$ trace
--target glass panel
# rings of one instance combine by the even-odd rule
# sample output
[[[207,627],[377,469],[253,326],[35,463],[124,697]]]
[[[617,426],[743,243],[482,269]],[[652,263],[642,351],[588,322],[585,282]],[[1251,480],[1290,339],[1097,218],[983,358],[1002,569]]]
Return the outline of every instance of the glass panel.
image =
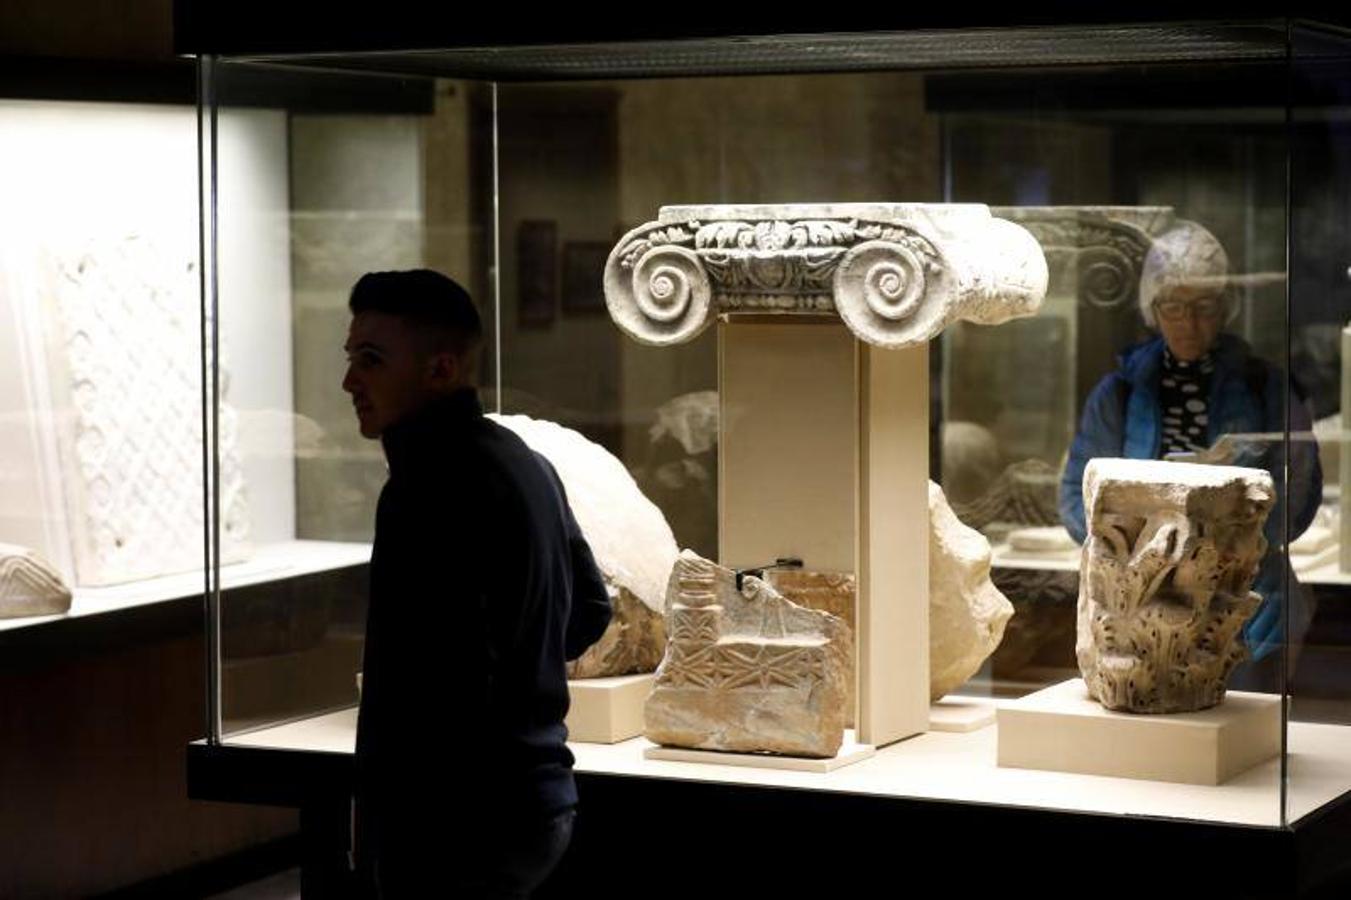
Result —
[[[219,524],[222,584],[220,670],[222,727],[226,737],[356,704],[365,621],[367,574],[376,500],[386,475],[380,443],[359,436],[349,397],[343,390],[348,292],[365,271],[432,267],[452,274],[476,292],[492,337],[488,211],[491,201],[487,173],[490,97],[482,87],[429,80],[293,72],[273,67],[223,63],[216,68],[216,197],[219,286]],[[492,372],[496,360],[490,351],[483,365]]]
[[[430,265],[464,281],[492,323],[482,396],[523,433],[539,427],[514,416],[558,422],[592,443],[567,444],[589,459],[614,457],[665,520],[661,553],[681,547],[737,567],[798,555],[808,571],[854,577],[861,467],[924,462],[924,448],[896,444],[864,463],[865,418],[892,415],[913,397],[896,392],[894,409],[859,386],[885,384],[886,369],[829,314],[772,332],[763,317],[724,317],[689,342],[655,349],[625,336],[608,314],[602,276],[612,247],[672,205],[937,201],[986,204],[1036,237],[1050,267],[1050,293],[1039,315],[994,326],[953,324],[929,347],[929,391],[917,369],[905,383],[931,399],[928,466],[960,518],[992,542],[993,579],[1014,608],[1000,645],[956,695],[1003,703],[1075,677],[1082,510],[1073,500],[1084,461],[1113,456],[1238,463],[1271,470],[1276,496],[1258,590],[1267,609],[1247,642],[1262,658],[1235,674],[1234,687],[1274,695],[1283,690],[1299,582],[1286,582],[1286,510],[1320,492],[1299,445],[1283,440],[1302,407],[1285,378],[1315,369],[1291,354],[1285,288],[1287,161],[1284,44],[1267,39],[1210,54],[1187,43],[1196,33],[1175,31],[1192,64],[1091,65],[992,72],[915,71],[487,84],[374,74],[377,69],[445,75],[453,54],[321,60],[324,66],[373,69],[370,75],[236,63],[221,67],[218,181],[221,365],[220,487],[247,486],[248,515],[221,504],[222,551],[245,523],[254,554],[278,546],[283,561],[258,590],[224,597],[221,677],[227,733],[352,705],[372,507],[383,477],[379,447],[357,438],[340,388],[346,292],[364,270]],[[1273,756],[1235,778],[1242,791],[1139,781],[1129,798],[1087,791],[1073,775],[1056,782],[1063,794],[1027,799],[1007,772],[989,771],[991,795],[962,798],[1271,825],[1282,823],[1281,761]],[[666,587],[651,545],[623,534],[608,551],[660,571],[631,613],[653,615]],[[923,539],[917,513],[878,515],[899,548]],[[322,577],[284,569],[309,552],[326,554]],[[235,376],[231,359],[242,345],[258,363],[247,379]],[[783,390],[736,395],[745,374]],[[800,590],[803,603],[840,601],[829,591]],[[577,517],[607,525],[604,503]],[[837,610],[859,622],[853,599]],[[1117,60],[1145,59],[1118,47]]]
[[[1286,820],[1294,823],[1351,786],[1346,740],[1351,719],[1351,682],[1347,681],[1348,625],[1345,602],[1351,585],[1351,551],[1347,550],[1345,474],[1351,467],[1351,446],[1346,431],[1348,324],[1351,320],[1351,258],[1346,237],[1351,226],[1351,100],[1351,40],[1346,33],[1295,27],[1293,34],[1291,159],[1290,334],[1291,417],[1289,421],[1292,488],[1301,470],[1294,462],[1304,456],[1321,466],[1324,489],[1302,509],[1290,508],[1292,595],[1302,602],[1290,606],[1284,625],[1288,635],[1285,662],[1290,690]]]
[[[1224,300],[1223,315],[1208,325],[1208,350],[1266,361],[1259,371],[1278,381],[1284,357],[1284,120],[1278,63],[1239,66],[1026,72],[997,81],[978,75],[937,76],[929,81],[929,99],[944,115],[944,179],[947,200],[990,203],[997,214],[1026,226],[1042,244],[1051,274],[1047,299],[1039,315],[992,328],[962,323],[948,329],[943,339],[943,432],[940,477],[959,517],[992,540],[995,581],[1015,607],[1003,640],[983,671],[965,690],[1012,697],[1080,675],[1076,647],[1083,508],[1061,481],[1077,483],[1086,459],[1099,455],[1162,458],[1169,450],[1206,448],[1228,430],[1204,414],[1174,415],[1173,405],[1126,414],[1132,391],[1158,391],[1154,378],[1136,374],[1167,342],[1144,321],[1165,259],[1185,266],[1186,255],[1167,251],[1192,245],[1214,255]],[[1283,421],[1283,407],[1274,407],[1241,428],[1263,432],[1268,443]],[[1158,427],[1179,432],[1160,440],[1157,453],[1138,432]],[[1276,514],[1267,533],[1280,547]],[[1070,459],[1076,437],[1085,449]],[[1260,689],[1280,690],[1271,678]]]

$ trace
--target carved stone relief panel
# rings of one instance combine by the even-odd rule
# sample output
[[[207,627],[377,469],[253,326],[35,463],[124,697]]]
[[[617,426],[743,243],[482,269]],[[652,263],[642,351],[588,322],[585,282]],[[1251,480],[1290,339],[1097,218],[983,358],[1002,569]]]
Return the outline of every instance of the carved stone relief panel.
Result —
[[[54,305],[54,334],[48,350],[49,367],[68,417],[61,424],[59,446],[79,585],[100,585],[158,576],[203,565],[203,491],[202,378],[199,284],[195,251],[190,246],[167,246],[140,235],[90,242],[77,251],[51,255],[49,284]],[[222,562],[236,561],[247,556],[249,509],[236,438],[236,413],[229,403],[229,376],[222,366],[218,433]]]
[[[668,586],[666,611],[669,642],[645,711],[645,735],[656,743],[697,749],[823,757],[835,756],[843,742],[854,641],[847,625],[836,616],[794,605],[758,577],[746,576],[738,589],[734,572],[684,550],[673,569]]]

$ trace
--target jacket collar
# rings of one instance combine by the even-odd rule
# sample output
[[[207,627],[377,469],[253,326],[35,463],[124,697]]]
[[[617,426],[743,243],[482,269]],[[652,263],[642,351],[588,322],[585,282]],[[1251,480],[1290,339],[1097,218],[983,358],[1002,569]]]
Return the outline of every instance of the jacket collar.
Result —
[[[436,399],[401,421],[385,429],[381,439],[391,475],[418,465],[422,461],[439,457],[446,443],[464,435],[472,423],[482,417],[483,411],[476,389],[471,387],[459,390]]]
[[[1165,346],[1162,336],[1155,336],[1125,350],[1120,357],[1120,367],[1135,385],[1152,381],[1162,364]],[[1242,338],[1222,331],[1218,336],[1210,354],[1217,372],[1241,371],[1251,353],[1250,347]]]

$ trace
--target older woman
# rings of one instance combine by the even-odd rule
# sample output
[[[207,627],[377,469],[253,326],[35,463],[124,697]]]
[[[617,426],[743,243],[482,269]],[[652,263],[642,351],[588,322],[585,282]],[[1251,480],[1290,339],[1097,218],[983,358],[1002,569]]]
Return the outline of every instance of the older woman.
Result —
[[[1145,322],[1161,334],[1123,352],[1118,369],[1104,378],[1089,395],[1060,486],[1060,510],[1063,523],[1078,542],[1086,537],[1081,480],[1086,463],[1097,456],[1152,459],[1204,451],[1226,435],[1284,432],[1288,405],[1290,432],[1310,432],[1312,423],[1302,398],[1287,394],[1284,372],[1254,355],[1244,340],[1221,331],[1230,314],[1227,254],[1209,231],[1188,222],[1159,237],[1145,258],[1140,285],[1140,306]],[[1288,606],[1291,644],[1300,641],[1312,617],[1312,605],[1290,573],[1291,602],[1283,602],[1286,571],[1280,551],[1288,503],[1292,539],[1311,524],[1321,499],[1322,481],[1316,446],[1309,441],[1289,443],[1289,480],[1264,528],[1270,546],[1253,587],[1264,601],[1243,632],[1253,660],[1235,672],[1233,686],[1273,690],[1279,687],[1279,655],[1272,655],[1284,639],[1280,612]],[[1236,441],[1227,455],[1214,461],[1268,469],[1281,493],[1286,451],[1282,440]]]

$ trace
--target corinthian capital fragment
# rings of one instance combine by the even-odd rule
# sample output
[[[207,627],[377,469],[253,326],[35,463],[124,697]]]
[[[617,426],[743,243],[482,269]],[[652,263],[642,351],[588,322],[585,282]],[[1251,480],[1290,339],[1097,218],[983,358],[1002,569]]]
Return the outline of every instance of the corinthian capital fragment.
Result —
[[[980,204],[875,204],[726,205],[663,207],[657,219],[626,234],[609,255],[604,278],[606,301],[613,321],[638,341],[659,346],[693,339],[719,313],[837,313],[860,340],[884,347],[907,347],[930,340],[957,319],[989,325],[1036,313],[1045,295],[1048,277],[1046,261],[1038,242],[1022,226],[994,217]]]
[[[1273,481],[1266,471],[1248,468],[1120,459],[1096,459],[1087,464],[1083,481],[1089,534],[1084,546],[1078,613],[1077,659],[1089,693],[1107,708],[1140,713],[1188,712],[1214,706],[1224,698],[1226,678],[1248,656],[1239,633],[1262,599],[1250,589],[1267,544],[1261,529],[1274,501]]]

